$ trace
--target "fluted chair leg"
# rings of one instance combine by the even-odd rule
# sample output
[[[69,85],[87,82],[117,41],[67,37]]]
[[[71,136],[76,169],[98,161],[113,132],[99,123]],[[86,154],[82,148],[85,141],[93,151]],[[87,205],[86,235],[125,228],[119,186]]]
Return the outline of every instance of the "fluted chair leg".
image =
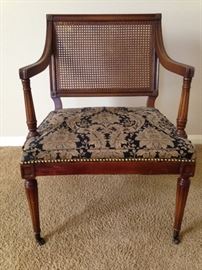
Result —
[[[34,233],[35,233],[35,238],[37,242],[39,245],[43,245],[45,242],[45,240],[41,237],[40,232],[41,231],[40,228],[39,209],[38,200],[38,190],[37,183],[36,179],[28,179],[30,180],[25,180],[25,187],[27,198],[29,205],[32,221]]]
[[[178,179],[177,183],[176,202],[175,216],[174,227],[173,237],[173,241],[175,244],[179,244],[180,242],[180,237],[179,237],[182,221],[185,207],[188,194],[189,191],[190,181],[189,177],[185,176],[180,176]]]

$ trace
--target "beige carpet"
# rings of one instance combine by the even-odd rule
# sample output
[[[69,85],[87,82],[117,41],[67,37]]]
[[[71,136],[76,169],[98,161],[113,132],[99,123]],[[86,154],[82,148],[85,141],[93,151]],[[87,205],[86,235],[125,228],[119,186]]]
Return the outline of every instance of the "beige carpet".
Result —
[[[135,176],[130,175],[116,176],[82,176],[40,177],[39,182],[39,189],[41,213],[41,225],[43,234],[48,242],[42,247],[36,245],[33,236],[28,207],[19,170],[20,148],[0,148],[1,164],[0,193],[0,270],[22,270],[26,269],[33,270],[58,270],[62,269],[81,270],[119,270],[148,269],[157,270],[161,269],[170,270],[189,270],[202,269],[202,147],[198,148],[198,163],[196,175],[193,179],[189,195],[182,228],[183,237],[181,245],[173,245],[171,239],[175,198],[176,176]]]

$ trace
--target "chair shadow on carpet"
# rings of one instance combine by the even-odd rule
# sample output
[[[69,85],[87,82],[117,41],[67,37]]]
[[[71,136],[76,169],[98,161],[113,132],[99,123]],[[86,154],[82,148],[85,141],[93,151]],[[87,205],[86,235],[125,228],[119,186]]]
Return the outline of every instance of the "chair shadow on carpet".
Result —
[[[142,202],[143,198],[142,194],[138,192],[134,195],[134,188],[138,189],[138,182],[142,182],[142,179],[136,179],[137,181],[127,179],[123,181],[122,185],[113,190],[113,193],[109,195],[108,193],[102,193],[101,197],[90,201],[85,208],[81,213],[70,216],[64,223],[60,225],[55,229],[45,235],[46,242],[47,241],[52,238],[56,235],[62,233],[67,230],[72,233],[71,230],[73,228],[79,228],[80,224],[84,229],[86,224],[90,224],[92,222],[96,223],[95,232],[96,236],[98,232],[97,227],[99,224],[99,220],[106,219],[106,227],[109,228],[109,226],[114,226],[114,222],[110,215],[117,216],[119,215],[124,216],[124,211],[131,210],[131,208],[136,209],[138,202]],[[136,224],[142,213],[139,209],[130,218],[130,224]],[[156,216],[157,220],[159,217],[159,224],[167,225],[167,215]],[[166,192],[166,186],[161,186],[162,192]],[[156,201],[156,204],[158,204],[156,196],[152,196],[152,200]],[[153,184],[150,185],[155,193],[156,188]],[[147,203],[146,198],[144,198],[145,202],[145,208]],[[125,187],[127,194],[123,191]],[[155,203],[153,207],[155,213]],[[174,206],[174,197],[173,199],[173,208]],[[146,217],[142,217],[142,221],[143,219]],[[172,226],[170,229],[172,230]],[[159,237],[159,235],[155,237]]]
[[[46,234],[44,238],[47,240],[51,239],[54,235],[59,234],[63,232],[63,234],[65,230],[71,230],[71,228],[78,228],[81,224],[83,227],[85,223],[90,223],[90,220],[94,220],[94,218],[97,214],[97,219],[102,219],[105,215],[106,217],[111,213],[112,213],[118,209],[120,211],[130,206],[133,202],[133,201],[129,199],[126,203],[125,199],[124,201],[119,200],[116,204],[113,205],[113,203],[109,201],[107,203],[103,197],[100,198],[92,201],[86,205],[85,209],[81,213],[68,217],[66,221],[48,234]],[[135,215],[134,218],[135,220]]]
[[[187,228],[182,229],[182,233],[181,236],[183,237],[187,234],[192,232],[197,233],[197,231],[199,231],[202,227],[202,219],[200,220],[196,220],[191,223],[191,224],[186,227]]]

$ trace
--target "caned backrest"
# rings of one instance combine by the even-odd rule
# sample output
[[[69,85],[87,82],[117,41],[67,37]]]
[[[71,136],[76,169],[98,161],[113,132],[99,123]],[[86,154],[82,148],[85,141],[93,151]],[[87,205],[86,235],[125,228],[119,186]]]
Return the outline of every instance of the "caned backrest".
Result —
[[[53,49],[50,69],[51,75],[51,86],[52,96],[103,96],[120,95],[118,96],[138,95],[157,96],[157,59],[155,49],[155,30],[156,24],[162,17],[158,14],[148,14],[146,15],[47,15],[48,23],[52,25],[52,43]]]

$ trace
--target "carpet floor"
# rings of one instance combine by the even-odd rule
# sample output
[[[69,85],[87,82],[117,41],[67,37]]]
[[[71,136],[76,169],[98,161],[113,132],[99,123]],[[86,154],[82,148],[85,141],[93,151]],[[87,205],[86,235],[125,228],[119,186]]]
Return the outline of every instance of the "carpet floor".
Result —
[[[19,147],[12,147],[0,148],[0,164],[1,168],[0,187],[0,269],[5,270],[64,270],[134,270],[144,269],[155,270],[193,270],[202,269],[202,146],[197,146],[198,160],[196,174],[192,181],[184,217],[182,229],[182,243],[176,246],[171,242],[174,209],[175,203],[176,176],[144,176],[140,175],[102,176],[76,176],[42,177],[38,178],[42,235],[45,236],[47,243],[43,246],[37,246],[33,237],[30,217],[22,180],[20,176],[19,163],[21,151]]]

